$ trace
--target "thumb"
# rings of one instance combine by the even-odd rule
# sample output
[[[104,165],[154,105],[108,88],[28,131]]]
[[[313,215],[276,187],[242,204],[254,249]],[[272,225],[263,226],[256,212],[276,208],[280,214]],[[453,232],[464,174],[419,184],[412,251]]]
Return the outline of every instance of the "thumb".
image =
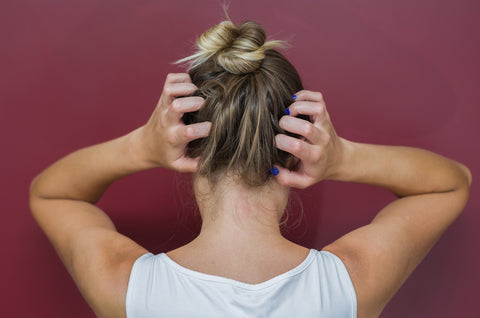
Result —
[[[186,173],[191,172],[193,173],[197,171],[200,158],[201,157],[191,158],[187,157],[183,157],[183,158],[178,159],[173,166],[173,169],[180,172]]]

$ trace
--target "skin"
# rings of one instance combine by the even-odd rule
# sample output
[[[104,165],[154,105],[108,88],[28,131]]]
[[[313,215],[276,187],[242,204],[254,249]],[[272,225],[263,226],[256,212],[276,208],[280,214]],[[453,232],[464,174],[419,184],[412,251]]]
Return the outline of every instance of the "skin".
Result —
[[[304,136],[302,140],[283,135],[276,135],[277,147],[290,153],[301,160],[300,169],[294,173],[278,166],[280,174],[260,189],[250,189],[234,181],[235,177],[227,173],[214,190],[205,179],[194,174],[194,189],[203,220],[201,234],[189,244],[166,254],[182,266],[209,274],[227,277],[248,283],[259,283],[292,269],[305,259],[309,250],[283,238],[279,230],[279,221],[286,205],[290,187],[304,188],[325,179],[371,184],[389,189],[399,198],[380,211],[371,223],[345,235],[324,248],[340,257],[349,271],[357,295],[358,317],[377,317],[390,299],[447,228],[458,216],[467,202],[471,177],[468,168],[457,162],[421,149],[355,143],[337,136],[320,93],[303,90],[297,93],[297,100],[289,107],[291,115],[282,117],[279,125],[286,130]],[[125,317],[125,298],[131,267],[137,258],[148,251],[129,238],[117,232],[113,222],[95,204],[112,182],[132,173],[157,167],[195,173],[199,159],[185,157],[185,146],[189,141],[209,135],[209,122],[185,126],[181,120],[183,113],[198,110],[204,105],[201,97],[187,97],[196,89],[187,74],[168,74],[160,99],[152,115],[146,124],[124,136],[71,153],[50,166],[32,181],[30,192],[30,207],[34,217],[53,245],[85,298],[98,317]],[[310,115],[310,122],[295,118],[298,114]]]

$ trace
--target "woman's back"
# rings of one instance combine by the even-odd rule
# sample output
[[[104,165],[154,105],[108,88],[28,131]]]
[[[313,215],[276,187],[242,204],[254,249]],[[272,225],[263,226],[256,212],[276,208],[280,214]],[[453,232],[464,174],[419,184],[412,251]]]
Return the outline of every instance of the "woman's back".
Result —
[[[156,255],[149,253],[142,256],[136,261],[132,269],[126,299],[126,309],[128,318],[151,317],[196,317],[200,308],[202,317],[326,317],[351,318],[356,317],[356,300],[355,291],[346,269],[340,259],[330,252],[311,249],[304,260],[293,268],[261,283],[251,284],[216,275],[202,273],[185,267],[177,263],[164,253]]]

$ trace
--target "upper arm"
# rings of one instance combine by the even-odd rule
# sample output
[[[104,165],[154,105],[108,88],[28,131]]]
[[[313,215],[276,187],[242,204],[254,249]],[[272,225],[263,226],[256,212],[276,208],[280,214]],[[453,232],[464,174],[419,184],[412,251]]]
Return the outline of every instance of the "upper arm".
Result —
[[[386,206],[374,219],[371,223],[347,234],[324,248],[340,257],[344,262],[349,272],[357,294],[358,317],[375,317],[379,315],[387,303],[429,251],[445,230],[456,218],[465,207],[469,194],[468,186],[449,192],[414,195],[400,198]]]
[[[135,259],[148,251],[130,239],[117,232],[115,226],[107,215],[95,205],[82,201],[63,199],[48,199],[32,196],[30,200],[30,208],[34,217],[51,242],[83,295],[98,317],[125,317],[125,297],[131,268]]]

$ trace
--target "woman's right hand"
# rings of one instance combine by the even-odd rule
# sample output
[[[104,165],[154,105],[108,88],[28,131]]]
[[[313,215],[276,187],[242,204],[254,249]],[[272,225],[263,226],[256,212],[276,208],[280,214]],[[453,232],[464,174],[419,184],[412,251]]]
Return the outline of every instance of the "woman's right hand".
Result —
[[[344,155],[344,146],[347,141],[337,135],[332,124],[321,93],[305,90],[297,92],[295,102],[288,108],[291,114],[282,117],[279,123],[281,128],[287,131],[303,136],[302,139],[291,137],[284,134],[276,135],[275,139],[277,148],[290,153],[300,160],[298,171],[291,171],[285,168],[276,166],[280,173],[276,177],[279,184],[299,188],[305,188],[314,184],[322,180],[330,178],[337,174],[342,162]],[[296,117],[298,114],[309,115],[310,122]]]
[[[184,113],[197,111],[204,106],[205,101],[202,97],[196,96],[190,96],[198,89],[192,82],[188,73],[171,73],[167,75],[162,94],[153,113],[147,123],[137,130],[140,148],[140,156],[143,160],[158,166],[182,172],[195,172],[198,166],[199,158],[191,158],[186,155],[186,147],[189,142],[195,139],[208,136],[211,126],[211,122],[203,122],[189,125],[185,125],[182,119]]]

